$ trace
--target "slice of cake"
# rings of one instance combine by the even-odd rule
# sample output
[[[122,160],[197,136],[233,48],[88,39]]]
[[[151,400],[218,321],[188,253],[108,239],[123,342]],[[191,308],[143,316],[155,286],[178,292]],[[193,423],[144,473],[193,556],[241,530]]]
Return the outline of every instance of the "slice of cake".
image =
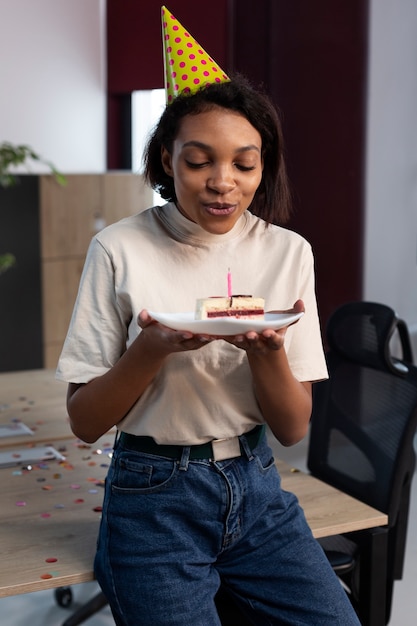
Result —
[[[213,297],[197,299],[196,304],[196,310],[195,317],[197,320],[219,318],[258,319],[264,319],[264,308],[265,302],[263,298],[246,295],[234,295],[230,297]]]

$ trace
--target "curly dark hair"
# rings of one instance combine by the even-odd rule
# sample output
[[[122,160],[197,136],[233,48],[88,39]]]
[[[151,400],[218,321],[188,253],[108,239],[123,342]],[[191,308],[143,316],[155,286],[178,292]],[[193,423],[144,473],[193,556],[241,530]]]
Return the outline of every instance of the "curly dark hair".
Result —
[[[284,144],[281,124],[277,110],[268,96],[260,90],[254,88],[244,76],[236,73],[229,82],[209,84],[192,94],[178,95],[171,104],[166,107],[148,142],[144,155],[145,177],[147,181],[165,200],[176,202],[176,196],[173,179],[164,170],[161,159],[161,150],[163,146],[171,153],[174,140],[178,134],[182,118],[188,115],[195,115],[220,107],[238,112],[243,115],[260,134],[262,141],[262,155],[264,166],[261,183],[248,210],[269,223],[284,223],[289,219],[291,210],[291,196],[284,158]]]

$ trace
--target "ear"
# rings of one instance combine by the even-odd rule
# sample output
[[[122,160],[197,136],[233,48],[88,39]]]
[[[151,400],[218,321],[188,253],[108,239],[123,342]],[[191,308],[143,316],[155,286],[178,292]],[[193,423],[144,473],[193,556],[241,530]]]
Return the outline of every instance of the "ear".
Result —
[[[172,156],[169,151],[164,147],[166,146],[162,146],[161,151],[161,160],[163,168],[166,174],[172,177],[173,176],[172,161]]]

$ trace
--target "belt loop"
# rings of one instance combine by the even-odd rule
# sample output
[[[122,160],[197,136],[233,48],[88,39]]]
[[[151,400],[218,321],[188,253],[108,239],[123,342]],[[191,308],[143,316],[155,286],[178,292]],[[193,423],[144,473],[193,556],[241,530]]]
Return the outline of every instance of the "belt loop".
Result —
[[[240,444],[243,451],[247,457],[248,460],[251,461],[254,459],[254,454],[253,456],[252,451],[248,443],[247,439],[245,435],[241,435],[239,438]]]
[[[186,446],[182,448],[181,458],[179,462],[179,469],[185,471],[189,470],[188,469],[189,460],[190,452],[190,446]]]
[[[113,445],[113,449],[116,450],[117,447],[120,439],[121,433],[121,431],[117,430],[116,431],[116,432]]]

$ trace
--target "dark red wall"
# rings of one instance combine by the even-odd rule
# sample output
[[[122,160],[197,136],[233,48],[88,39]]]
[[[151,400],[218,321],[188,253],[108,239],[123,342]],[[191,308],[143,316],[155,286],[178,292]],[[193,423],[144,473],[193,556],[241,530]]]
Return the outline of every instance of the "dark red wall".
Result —
[[[164,3],[159,0],[107,0],[108,91],[113,94],[131,92],[135,90],[160,88],[164,87],[161,27],[161,5]],[[194,0],[170,0],[166,6],[199,43],[206,49],[222,67],[228,65],[229,39],[229,0],[211,0],[207,3]]]
[[[342,302],[362,298],[363,234],[367,77],[368,33],[368,0],[259,0],[238,0],[235,4],[235,65],[238,70],[265,84],[282,113],[287,149],[287,162],[294,193],[295,214],[289,225],[302,234],[312,243],[316,257],[318,294],[322,319],[326,321],[330,313]]]

